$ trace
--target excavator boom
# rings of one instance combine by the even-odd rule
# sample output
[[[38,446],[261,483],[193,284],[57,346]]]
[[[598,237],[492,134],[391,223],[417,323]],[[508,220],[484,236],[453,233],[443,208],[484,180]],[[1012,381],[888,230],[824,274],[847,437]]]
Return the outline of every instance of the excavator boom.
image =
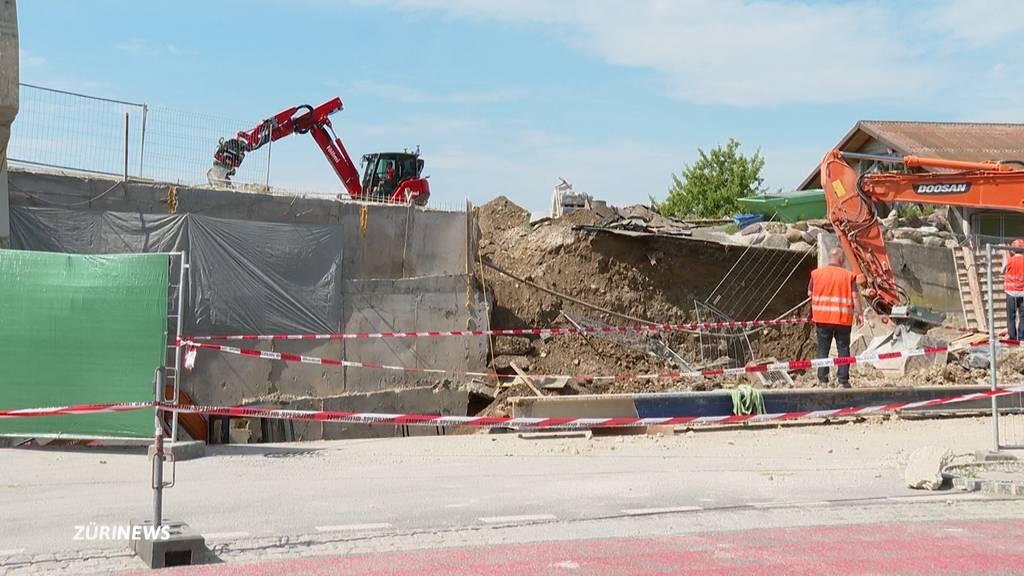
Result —
[[[336,97],[316,107],[305,105],[292,107],[262,121],[252,130],[238,132],[234,138],[220,141],[214,156],[213,165],[207,174],[210,184],[231,186],[230,179],[244,160],[245,155],[267,144],[295,133],[311,135],[330,164],[351,198],[397,203],[412,202],[421,205],[425,204],[429,196],[429,187],[426,178],[421,178],[422,160],[418,160],[419,153],[386,154],[371,154],[363,158],[372,158],[378,162],[367,166],[367,173],[361,183],[358,171],[340,138],[335,136],[329,116],[343,109],[342,101]],[[400,173],[395,170],[398,156],[415,157],[415,169]],[[374,177],[378,167],[385,173],[379,177]]]
[[[1024,212],[1024,169],[1016,169],[1010,165],[1018,162],[967,162],[909,156],[899,157],[846,153],[833,149],[821,162],[821,181],[828,207],[828,216],[862,288],[862,294],[878,314],[889,315],[895,307],[908,303],[906,295],[897,284],[886,249],[882,229],[875,212],[875,204],[896,202],[1009,210]],[[909,167],[933,167],[960,171],[945,173],[877,173],[859,174],[847,163],[847,159],[872,160],[905,165]]]

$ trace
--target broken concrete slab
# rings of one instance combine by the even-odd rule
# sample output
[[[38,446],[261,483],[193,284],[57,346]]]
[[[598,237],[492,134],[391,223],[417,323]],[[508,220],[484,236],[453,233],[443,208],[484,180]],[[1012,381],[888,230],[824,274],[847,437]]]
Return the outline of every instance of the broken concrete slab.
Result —
[[[911,453],[905,470],[904,478],[907,486],[914,489],[937,490],[943,485],[944,481],[942,470],[952,460],[953,454],[948,448],[933,446],[924,446]]]

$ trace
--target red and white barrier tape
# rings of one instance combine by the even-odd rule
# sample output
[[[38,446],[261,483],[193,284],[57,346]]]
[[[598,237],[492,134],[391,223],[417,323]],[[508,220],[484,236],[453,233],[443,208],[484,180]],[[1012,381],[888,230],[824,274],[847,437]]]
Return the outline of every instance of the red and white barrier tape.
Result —
[[[976,344],[946,345],[913,350],[840,357],[787,361],[732,368],[709,369],[698,371],[660,373],[656,374],[596,375],[528,374],[535,378],[567,378],[580,381],[618,381],[715,377],[720,376],[738,376],[756,373],[775,372],[788,372],[815,368],[859,364],[959,351],[988,345],[983,343]],[[188,347],[185,367],[191,371],[195,361],[195,351],[200,348],[249,357],[297,363],[358,368],[380,369],[411,373],[514,379],[517,375],[503,375],[492,372],[481,372],[411,367],[325,358],[295,354],[242,348],[210,343],[185,341],[184,345]],[[1020,346],[1019,342],[1003,341],[1005,345]]]
[[[351,412],[290,410],[237,407],[182,406],[159,404],[161,410],[183,413],[237,417],[287,419],[374,425],[409,425],[454,427],[459,426],[485,428],[502,427],[531,428],[603,428],[695,424],[725,424],[857,416],[951,404],[1024,392],[1024,387],[1013,387],[921,401],[849,408],[747,415],[652,417],[568,418],[447,416],[416,414],[362,413]],[[0,410],[0,418],[21,418],[138,410],[154,407],[154,403],[118,403],[48,408],[38,408],[14,410]]]
[[[21,418],[86,414],[133,411],[153,407],[153,402],[127,402],[123,403],[113,403],[37,408],[31,408],[8,410],[0,410],[0,418]]]
[[[760,327],[796,325],[810,322],[810,318],[794,318],[792,319],[741,321],[651,324],[633,326],[569,327],[442,331],[402,332],[368,332],[312,334],[229,335],[199,336],[183,337],[181,341],[205,342],[216,341],[268,341],[291,340],[335,340],[358,339],[439,337],[525,335],[536,335],[545,336],[566,334],[649,333],[719,329],[746,329]]]

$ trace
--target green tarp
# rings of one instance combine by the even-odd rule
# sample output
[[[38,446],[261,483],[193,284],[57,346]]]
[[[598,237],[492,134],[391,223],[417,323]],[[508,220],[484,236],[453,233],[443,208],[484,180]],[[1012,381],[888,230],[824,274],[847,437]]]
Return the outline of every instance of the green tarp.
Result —
[[[75,255],[0,249],[0,409],[153,400],[152,381],[155,368],[163,363],[168,307],[168,258],[167,254]],[[0,420],[0,433],[146,437],[153,434],[153,414],[151,409],[124,413]]]

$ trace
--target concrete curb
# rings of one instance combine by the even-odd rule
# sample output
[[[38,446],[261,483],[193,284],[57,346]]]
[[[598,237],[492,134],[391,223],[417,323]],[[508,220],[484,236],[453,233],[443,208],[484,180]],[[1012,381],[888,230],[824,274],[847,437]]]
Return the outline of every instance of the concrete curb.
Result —
[[[944,468],[942,472],[943,476],[952,478],[953,487],[963,491],[980,492],[991,495],[1024,497],[1024,462],[1013,460],[998,460],[993,461],[951,465]],[[988,479],[976,477],[987,472],[991,472],[1017,474],[1019,478],[1009,479]]]
[[[641,417],[712,416],[732,414],[732,398],[730,389],[721,389],[713,391],[531,397],[511,397],[513,415],[517,417]],[[834,389],[807,388],[801,389],[763,390],[763,396],[767,412],[793,412],[913,402],[988,391],[989,386],[929,386],[925,387],[901,387]],[[991,409],[991,399],[984,398],[955,404],[916,409],[918,413],[950,411],[964,412],[969,410],[986,411]],[[1013,396],[999,397],[1000,405],[1008,407],[1017,398]]]

